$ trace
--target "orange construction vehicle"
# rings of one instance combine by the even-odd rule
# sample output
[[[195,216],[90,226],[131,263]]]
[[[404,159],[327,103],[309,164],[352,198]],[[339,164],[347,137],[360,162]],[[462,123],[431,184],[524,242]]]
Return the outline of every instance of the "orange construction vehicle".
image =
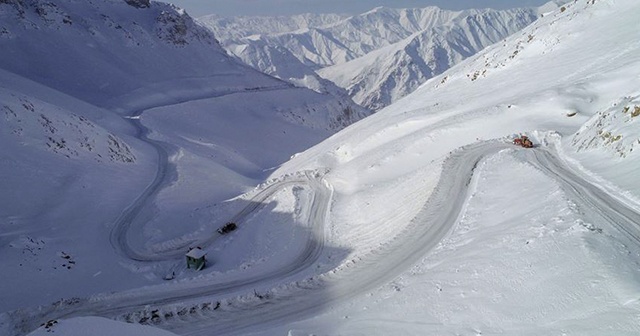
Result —
[[[525,135],[521,135],[520,137],[516,137],[513,141],[514,146],[515,145],[518,145],[525,148],[533,148],[533,144],[531,140]]]

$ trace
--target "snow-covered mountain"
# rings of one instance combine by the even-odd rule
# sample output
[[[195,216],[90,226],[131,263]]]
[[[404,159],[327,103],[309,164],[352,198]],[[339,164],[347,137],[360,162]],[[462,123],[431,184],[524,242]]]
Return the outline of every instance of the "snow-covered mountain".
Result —
[[[351,16],[343,14],[316,14],[309,13],[296,15],[271,17],[269,16],[240,16],[228,18],[214,14],[208,15],[197,19],[206,24],[215,32],[216,36],[223,40],[241,39],[248,36],[266,34],[273,34],[286,33],[318,27],[330,26]]]
[[[4,2],[0,8],[0,44],[5,50],[0,56],[0,61],[4,69],[101,107],[121,111],[131,111],[147,106],[149,102],[141,101],[139,97],[162,97],[167,103],[209,95],[220,91],[271,88],[286,88],[288,84],[257,72],[228,57],[209,30],[197,24],[182,10],[171,5],[156,2],[111,0],[80,4],[74,1],[55,2],[30,0]],[[353,104],[348,101],[338,101],[326,95],[326,107],[322,113],[316,113],[317,127],[335,130],[363,116],[362,113],[350,120],[343,112],[346,107]],[[323,98],[314,98],[315,104]]]
[[[208,16],[198,19],[214,30],[227,50],[255,68],[264,72],[300,85],[307,84],[318,91],[331,85],[317,83],[322,82],[312,72],[316,69],[320,75],[345,89],[354,101],[370,109],[377,110],[411,92],[426,80],[442,72],[463,59],[523,28],[539,17],[539,10],[534,8],[512,9],[503,11],[483,10],[448,11],[433,7],[418,9],[395,9],[379,7],[366,13],[341,19],[333,14],[324,19],[313,16],[300,16],[289,18],[248,17],[226,18]],[[238,27],[232,33],[227,27]]]
[[[125,118],[7,71],[0,72],[3,104],[1,130],[0,172],[11,177],[0,181],[0,215],[0,266],[3,270],[0,334],[61,333],[95,324],[124,331],[124,327],[83,318],[88,315],[156,326],[177,334],[200,335],[424,335],[640,335],[640,179],[636,178],[640,163],[640,88],[639,2],[635,0],[575,0],[550,13],[514,35],[477,53],[427,82],[406,97],[276,166],[275,156],[305,146],[323,136],[262,112],[301,103],[286,90],[249,90],[149,109]],[[90,151],[78,156],[46,149],[47,135],[55,139],[63,132],[65,140],[96,133],[95,151],[109,153],[109,134],[117,135],[120,149],[126,144],[135,161],[98,160]],[[189,246],[200,246],[207,254],[207,267],[199,272],[186,268],[184,256]],[[536,146],[527,150],[512,144],[516,134],[530,135]],[[230,220],[239,225],[232,233],[221,235],[215,230]],[[54,110],[45,120],[37,114]],[[23,122],[36,129],[19,130]]]
[[[263,40],[253,38],[265,34],[274,34],[301,31],[334,24],[343,20],[347,16],[336,14],[303,14],[287,17],[241,17],[227,18],[215,15],[209,15],[198,20],[210,28],[223,40],[237,39],[242,40],[248,38],[252,43],[239,44],[228,47],[232,54],[240,57],[242,61],[263,72],[289,82],[298,87],[305,87],[320,93],[328,94],[341,101],[352,101],[346,91],[333,83],[317,75],[313,68],[301,63],[298,57],[285,47]]]
[[[359,58],[348,62],[321,69],[317,72],[323,77],[346,89],[356,102],[373,110],[378,110],[394,102],[412,92],[427,80],[442,73],[454,65],[483,49],[522,29],[538,18],[536,9],[512,9],[501,11],[488,10],[480,12],[463,12],[454,20],[432,28],[422,30],[390,46],[377,50]]]
[[[201,197],[188,192],[196,184],[209,184],[206,200],[215,203],[240,194],[260,183],[273,167],[366,115],[365,111],[348,100],[341,101],[332,96],[297,87],[262,73],[228,56],[209,30],[199,25],[182,10],[170,4],[140,0],[112,0],[90,1],[0,0],[0,161],[0,222],[0,252],[3,266],[13,270],[4,279],[0,303],[2,311],[40,302],[57,300],[61,289],[66,288],[76,296],[111,290],[112,285],[122,288],[147,284],[149,279],[120,265],[109,239],[110,230],[126,210],[144,205],[136,199],[154,199],[160,204],[168,192],[160,193],[163,186],[170,185],[171,192],[191,194],[161,207],[173,213],[180,212]],[[112,268],[109,273],[94,277],[103,267]],[[26,295],[8,297],[7,292],[21,292]],[[182,149],[170,143],[181,143]]]
[[[212,29],[224,47],[233,52],[236,47],[252,43],[257,40],[262,40],[268,45],[284,47],[303,63],[315,69],[343,63],[365,55],[373,51],[401,41],[420,31],[455,25],[457,22],[464,21],[467,17],[493,11],[483,10],[448,11],[433,7],[410,9],[398,9],[379,7],[368,12],[339,20],[333,15],[328,19],[309,20],[293,26],[294,30],[286,30],[281,27],[271,33],[260,27],[250,28],[252,24],[262,25],[270,21],[278,22],[283,19],[276,17],[251,17],[223,18],[216,16],[207,16],[197,19]],[[519,14],[512,20],[523,20],[526,25],[537,17],[537,9],[522,9],[512,12]],[[237,38],[238,32],[228,32],[225,27],[243,25],[249,27],[238,31],[249,33]],[[495,25],[508,24],[508,22],[495,22]],[[269,28],[275,24],[265,24]],[[232,20],[238,20],[231,25]]]

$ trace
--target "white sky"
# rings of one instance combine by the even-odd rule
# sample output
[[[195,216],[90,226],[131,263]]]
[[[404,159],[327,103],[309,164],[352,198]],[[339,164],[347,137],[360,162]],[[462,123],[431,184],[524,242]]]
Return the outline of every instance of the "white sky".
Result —
[[[285,15],[303,13],[347,13],[352,14],[361,13],[378,6],[402,8],[416,8],[434,5],[442,8],[458,10],[468,8],[507,8],[533,6],[539,6],[550,0],[162,0],[173,3],[187,10],[192,16],[197,17],[209,14],[217,14],[225,16],[248,15]]]

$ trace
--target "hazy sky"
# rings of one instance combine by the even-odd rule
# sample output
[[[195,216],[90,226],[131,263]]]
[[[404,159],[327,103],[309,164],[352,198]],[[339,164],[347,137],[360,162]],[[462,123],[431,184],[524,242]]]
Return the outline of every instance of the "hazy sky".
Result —
[[[352,14],[361,13],[378,6],[401,8],[412,8],[425,7],[433,5],[446,9],[452,9],[456,10],[468,8],[495,8],[499,9],[530,6],[540,6],[549,0],[162,0],[160,1],[173,3],[187,10],[190,15],[197,17],[209,14],[217,14],[225,16],[248,15],[285,15],[303,13],[345,13]]]

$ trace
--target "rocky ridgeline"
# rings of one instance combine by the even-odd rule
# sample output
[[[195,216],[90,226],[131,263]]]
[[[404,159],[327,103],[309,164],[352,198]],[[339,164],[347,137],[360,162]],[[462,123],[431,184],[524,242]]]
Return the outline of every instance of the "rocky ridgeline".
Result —
[[[0,37],[14,37],[18,27],[34,29],[51,28],[59,30],[65,25],[71,26],[75,23],[81,23],[92,35],[99,35],[105,25],[110,28],[120,30],[125,37],[135,41],[134,45],[142,45],[141,41],[150,41],[149,36],[140,36],[149,33],[135,20],[132,27],[127,27],[106,13],[100,15],[100,21],[92,20],[82,13],[66,7],[64,2],[56,2],[44,0],[0,0],[0,18],[5,16],[9,19],[19,18],[22,22],[17,25],[11,25],[8,20],[0,20]],[[157,4],[155,12],[155,25],[154,30],[157,38],[166,43],[178,46],[183,46],[195,40],[210,44],[214,43],[215,39],[209,31],[199,26],[182,10],[167,4]],[[150,0],[122,0],[126,4],[139,9],[148,9],[153,7]],[[73,33],[87,33],[82,28]],[[100,11],[100,5],[93,5],[97,11]],[[88,8],[93,4],[87,4]]]
[[[125,0],[126,3],[134,7],[139,8],[149,8],[150,6],[150,0]]]
[[[61,109],[25,96],[19,96],[15,94],[1,95],[2,99],[0,106],[0,118],[3,122],[0,127],[15,138],[16,142],[26,144],[37,144],[39,148],[61,155],[67,158],[90,158],[98,162],[131,163],[136,162],[136,157],[126,142],[96,125],[85,117]]]
[[[607,109],[599,112],[580,128],[573,137],[572,144],[578,152],[596,149],[603,149],[612,154],[621,158],[626,158],[638,152],[640,145],[640,135],[637,131],[640,121],[640,95],[625,97],[619,102]]]

